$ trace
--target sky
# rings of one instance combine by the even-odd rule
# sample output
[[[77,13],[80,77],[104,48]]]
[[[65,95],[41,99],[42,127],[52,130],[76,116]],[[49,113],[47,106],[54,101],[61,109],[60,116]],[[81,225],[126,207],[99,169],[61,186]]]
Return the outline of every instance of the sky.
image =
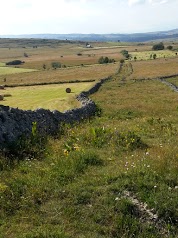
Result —
[[[0,35],[36,34],[50,33],[51,34],[61,34],[76,33],[89,34],[94,33],[98,34],[115,33],[127,33],[146,32],[170,30],[178,28],[178,0],[7,0],[2,0],[0,7]]]

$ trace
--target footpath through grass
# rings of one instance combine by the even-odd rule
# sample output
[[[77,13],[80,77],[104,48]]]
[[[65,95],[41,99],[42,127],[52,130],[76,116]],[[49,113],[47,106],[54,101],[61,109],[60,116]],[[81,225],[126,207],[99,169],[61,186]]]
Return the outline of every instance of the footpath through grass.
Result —
[[[53,237],[101,238],[132,237],[144,238],[167,237],[178,237],[177,225],[178,221],[178,150],[177,146],[178,126],[177,115],[178,117],[177,103],[178,95],[165,85],[157,81],[142,81],[135,82],[127,80],[128,68],[124,66],[120,74],[115,76],[112,81],[105,83],[99,91],[91,97],[101,109],[101,114],[92,119],[72,127],[68,126],[63,127],[58,137],[47,139],[45,146],[35,134],[31,142],[27,143],[18,151],[18,147],[9,154],[3,154],[0,165],[1,172],[0,177],[0,237],[34,238]]]

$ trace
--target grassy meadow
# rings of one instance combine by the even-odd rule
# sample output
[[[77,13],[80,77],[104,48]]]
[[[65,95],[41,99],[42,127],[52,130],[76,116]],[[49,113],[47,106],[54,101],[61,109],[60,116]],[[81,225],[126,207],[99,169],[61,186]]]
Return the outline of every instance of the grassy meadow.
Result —
[[[133,73],[134,74],[130,75],[130,79],[144,79],[161,77],[165,76],[169,76],[178,74],[178,66],[177,68],[178,61],[178,57],[174,58],[172,58],[164,59],[162,58],[154,60],[144,61],[132,61]]]
[[[71,84],[58,84],[38,86],[19,87],[7,88],[5,90],[1,90],[1,95],[3,91],[4,94],[8,94],[12,95],[8,97],[5,97],[3,101],[1,101],[1,104],[7,106],[13,107],[25,110],[34,110],[38,108],[42,108],[52,110],[57,110],[62,111],[70,109],[75,106],[76,107],[81,105],[76,101],[75,96],[81,92],[86,90],[90,88],[94,83],[75,83]],[[69,87],[70,89],[71,87],[71,93],[67,94],[65,90]]]
[[[17,68],[10,67],[0,66],[0,75],[1,75],[5,76],[3,75],[15,74],[22,73],[26,72],[24,73],[29,72],[33,72],[37,70],[31,69]]]
[[[90,96],[95,102],[99,110],[95,117],[73,125],[62,125],[57,136],[45,138],[33,133],[31,138],[20,141],[6,150],[1,150],[0,165],[0,238],[117,238],[129,238],[133,237],[142,238],[178,238],[178,232],[178,149],[177,145],[178,131],[178,94],[164,84],[154,78],[171,75],[178,73],[176,66],[178,62],[176,57],[166,59],[162,58],[153,60],[125,61],[118,72],[120,64],[94,65],[76,68],[79,74],[90,68],[86,75],[95,75],[95,70],[98,65],[97,77],[103,77],[102,69],[106,69],[105,76],[112,74],[111,80],[102,85],[98,92]],[[53,99],[59,93],[61,85],[11,88],[5,89],[20,92],[27,92],[30,88],[38,91],[42,90],[46,99]],[[79,86],[88,88],[93,83],[78,83],[75,90],[71,87],[75,84],[69,84],[73,91],[80,92]],[[37,76],[39,72],[31,72],[22,75],[22,80],[29,74],[34,81],[39,82]],[[96,43],[95,47],[111,47],[114,53],[113,43]],[[71,69],[48,70],[60,75],[63,71],[67,74]],[[140,46],[140,52],[151,48],[152,43]],[[138,45],[125,45],[121,42],[121,46],[134,48]],[[70,46],[78,49],[78,44]],[[41,71],[44,75],[43,80],[47,71]],[[44,92],[44,87],[51,90]],[[173,78],[165,80],[177,80]],[[16,82],[20,83],[16,77]]]

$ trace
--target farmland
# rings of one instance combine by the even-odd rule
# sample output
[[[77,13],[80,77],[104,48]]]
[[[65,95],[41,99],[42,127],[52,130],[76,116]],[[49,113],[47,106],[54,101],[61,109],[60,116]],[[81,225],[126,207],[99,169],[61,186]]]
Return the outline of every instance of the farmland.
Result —
[[[55,85],[55,84],[51,85],[35,86],[22,87],[6,88],[4,91],[5,94],[9,94],[12,96],[8,97],[5,97],[3,101],[0,103],[6,106],[17,107],[20,109],[27,110],[34,110],[38,108],[42,108],[52,110],[56,110],[63,111],[71,108],[71,106],[80,106],[76,101],[75,96],[81,92],[86,90],[90,88],[93,84],[94,83],[75,83],[71,84],[59,84]],[[66,93],[65,89],[67,88],[70,87],[72,91],[69,95],[67,94]]]
[[[17,68],[8,67],[4,66],[0,66],[0,75],[5,75],[14,74],[28,72],[32,72],[37,70],[31,69]]]
[[[2,44],[0,62],[6,62],[18,57],[25,62],[20,68],[38,70],[34,72],[0,75],[1,83],[8,86],[1,93],[8,92],[13,97],[7,97],[3,103],[11,104],[16,107],[19,102],[26,109],[39,105],[51,109],[59,107],[71,108],[80,106],[74,100],[74,95],[89,88],[100,79],[111,75],[111,79],[103,84],[99,91],[90,96],[99,109],[95,116],[82,122],[71,125],[63,125],[57,135],[45,137],[39,135],[33,131],[32,138],[20,141],[15,146],[1,151],[0,164],[0,238],[58,237],[63,238],[113,238],[120,237],[129,238],[133,237],[144,238],[178,238],[178,232],[177,224],[178,220],[178,139],[178,94],[169,87],[156,79],[165,76],[170,76],[178,74],[178,57],[173,50],[164,59],[165,51],[156,51],[157,59],[148,59],[154,42],[141,44],[113,43],[94,42],[91,48],[87,49],[84,43],[75,42],[41,41],[7,41]],[[122,49],[137,53],[137,59],[126,60],[121,53]],[[115,58],[115,63],[99,65],[98,60],[100,56]],[[66,64],[66,68],[53,69],[50,63],[54,61],[59,61]],[[178,85],[178,77],[166,78],[167,81]],[[65,87],[69,87],[73,90],[71,94],[65,94]],[[24,49],[29,55],[26,60],[23,56]],[[174,41],[174,48],[178,49],[178,43]],[[47,64],[47,69],[43,69],[42,64]],[[120,59],[124,59],[124,63],[120,64]],[[87,80],[96,80],[92,82],[83,82]],[[173,42],[165,42],[166,46]],[[11,87],[19,84],[21,87]],[[36,85],[40,83],[50,85]],[[37,48],[32,47],[37,44]],[[78,56],[79,51],[82,55]]]

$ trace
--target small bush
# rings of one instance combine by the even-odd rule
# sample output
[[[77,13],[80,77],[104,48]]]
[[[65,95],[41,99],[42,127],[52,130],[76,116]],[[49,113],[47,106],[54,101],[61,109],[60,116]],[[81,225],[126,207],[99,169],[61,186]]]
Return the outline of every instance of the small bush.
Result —
[[[168,46],[167,47],[168,50],[172,50],[173,48],[174,47],[170,45]]]
[[[15,60],[13,61],[7,62],[6,65],[19,65],[24,63],[24,61],[19,60]]]
[[[127,50],[122,50],[121,52],[123,56],[127,59],[131,56],[130,55]]]
[[[59,62],[52,62],[51,65],[54,69],[59,68],[61,68],[61,63]]]
[[[153,45],[152,49],[155,50],[164,50],[164,48],[165,48],[163,43],[161,41],[160,43]]]
[[[116,61],[114,59],[110,59],[107,57],[105,57],[101,56],[98,61],[99,64],[105,64],[109,63],[113,63]]]

